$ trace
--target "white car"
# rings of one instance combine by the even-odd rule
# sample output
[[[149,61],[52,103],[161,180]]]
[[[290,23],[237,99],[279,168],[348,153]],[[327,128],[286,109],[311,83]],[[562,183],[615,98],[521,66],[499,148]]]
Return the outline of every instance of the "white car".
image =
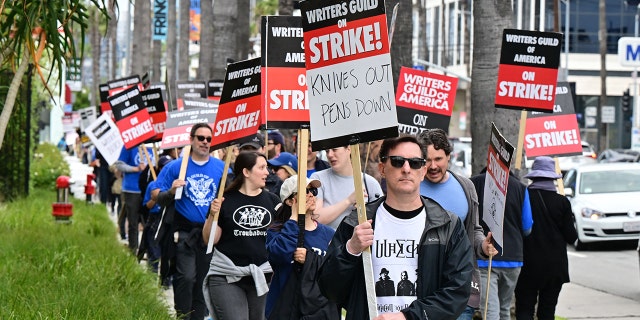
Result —
[[[638,239],[640,232],[640,163],[600,163],[579,166],[567,172],[564,178],[565,193],[570,201],[572,206],[578,238],[575,244],[576,250],[585,249],[587,243],[603,241],[613,241]]]
[[[597,155],[589,143],[583,140],[581,143],[582,147],[582,155],[564,156],[558,157],[558,164],[563,175],[568,171],[576,167],[581,165],[597,163]],[[525,162],[526,168],[530,169],[534,160],[527,158]]]

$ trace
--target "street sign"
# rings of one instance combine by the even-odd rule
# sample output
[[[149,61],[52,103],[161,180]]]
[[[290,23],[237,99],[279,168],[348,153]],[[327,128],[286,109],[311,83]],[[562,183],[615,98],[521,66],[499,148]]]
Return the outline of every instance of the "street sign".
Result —
[[[618,55],[619,61],[622,66],[633,67],[640,67],[640,37],[621,37],[618,41]]]
[[[615,107],[613,106],[602,106],[602,110],[601,121],[603,123],[612,124],[610,123],[615,123]]]

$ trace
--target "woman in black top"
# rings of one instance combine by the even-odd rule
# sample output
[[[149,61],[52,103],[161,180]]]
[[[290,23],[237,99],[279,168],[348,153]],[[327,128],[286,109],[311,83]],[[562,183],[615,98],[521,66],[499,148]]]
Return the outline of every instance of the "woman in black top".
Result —
[[[266,243],[266,231],[273,218],[276,206],[280,203],[279,197],[263,189],[268,175],[267,160],[263,154],[252,151],[239,153],[234,166],[234,180],[225,191],[223,201],[215,200],[212,204],[212,213],[219,207],[219,217],[214,240],[215,250],[212,257],[210,268],[204,283],[205,298],[211,314],[218,320],[233,319],[264,319],[266,296],[272,271],[267,259]],[[212,222],[211,216],[205,224],[204,237],[207,242]]]

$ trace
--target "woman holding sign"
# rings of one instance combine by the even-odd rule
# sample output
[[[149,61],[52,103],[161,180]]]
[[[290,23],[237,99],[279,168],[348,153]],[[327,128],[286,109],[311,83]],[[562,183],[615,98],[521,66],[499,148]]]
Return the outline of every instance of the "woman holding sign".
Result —
[[[265,155],[257,152],[241,152],[237,157],[234,166],[234,180],[225,191],[223,201],[217,199],[212,202],[212,211],[220,208],[217,228],[214,241],[215,248],[208,273],[203,285],[207,306],[216,320],[235,319],[263,319],[268,287],[273,271],[267,260],[267,252],[265,246],[267,228],[272,221],[277,207],[281,200],[275,195],[263,189],[269,172]],[[210,213],[203,232],[204,240],[208,243],[209,231],[213,220]]]

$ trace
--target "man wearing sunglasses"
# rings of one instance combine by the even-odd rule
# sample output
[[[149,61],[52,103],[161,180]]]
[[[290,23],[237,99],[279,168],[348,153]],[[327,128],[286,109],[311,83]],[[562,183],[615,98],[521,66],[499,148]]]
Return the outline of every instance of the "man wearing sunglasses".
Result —
[[[466,232],[474,252],[474,265],[473,278],[471,282],[471,294],[464,312],[459,316],[457,320],[471,320],[475,311],[479,308],[480,298],[480,272],[478,268],[476,259],[480,258],[487,259],[490,254],[496,254],[497,252],[491,243],[491,236],[485,237],[483,230],[479,222],[478,199],[474,185],[470,180],[449,170],[450,155],[453,148],[444,130],[440,129],[431,129],[420,133],[417,138],[427,149],[426,165],[427,171],[420,186],[420,194],[436,201],[446,209],[457,215],[464,223]]]
[[[189,157],[185,179],[178,179],[182,160],[171,162],[164,167],[157,179],[160,192],[157,203],[167,207],[167,212],[172,212],[173,219],[171,232],[173,236],[172,250],[167,251],[175,251],[175,272],[173,276],[174,303],[177,315],[186,319],[203,319],[206,313],[206,307],[203,294],[202,286],[205,276],[208,271],[211,255],[206,255],[206,245],[202,238],[202,228],[206,219],[212,200],[216,198],[224,167],[224,162],[209,155],[212,138],[212,130],[207,123],[198,123],[193,126],[190,133],[191,153],[182,156]],[[182,186],[181,199],[174,200],[177,189]]]
[[[374,319],[454,319],[463,311],[470,293],[469,285],[473,269],[473,254],[461,220],[456,215],[445,210],[435,201],[420,196],[419,186],[426,172],[426,150],[413,135],[384,140],[381,146],[379,168],[381,175],[387,182],[387,195],[366,205],[367,221],[359,224],[355,210],[341,222],[330,244],[325,261],[319,272],[318,283],[324,295],[347,310],[347,319],[371,319],[376,315],[369,315],[365,297],[376,292],[366,292],[361,252],[371,247],[373,273],[378,274],[384,269],[392,275],[400,275],[407,270],[416,270],[416,277],[406,280],[418,283],[414,295],[377,297],[377,311],[383,314]],[[405,280],[398,278],[390,278],[395,281]]]

